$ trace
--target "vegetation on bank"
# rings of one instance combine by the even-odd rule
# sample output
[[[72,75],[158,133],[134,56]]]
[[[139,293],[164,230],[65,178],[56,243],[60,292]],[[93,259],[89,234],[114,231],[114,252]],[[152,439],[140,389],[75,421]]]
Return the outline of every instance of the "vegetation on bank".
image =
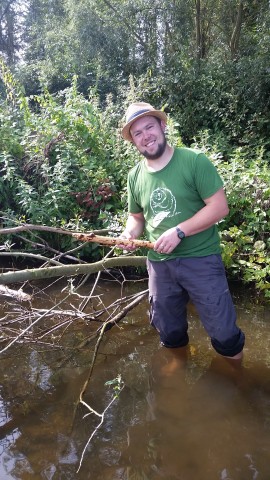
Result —
[[[75,77],[72,86],[57,94],[44,93],[27,98],[7,67],[2,63],[2,77],[5,81],[6,97],[0,104],[0,161],[1,169],[0,186],[2,218],[2,226],[12,226],[25,222],[75,229],[81,231],[105,228],[116,233],[121,229],[126,217],[126,179],[129,169],[138,159],[138,155],[133,147],[122,140],[120,133],[123,112],[108,99],[106,105],[101,107],[94,93],[87,98],[78,92]],[[257,290],[270,299],[270,238],[270,175],[267,163],[267,152],[263,146],[243,146],[230,149],[228,141],[224,149],[224,137],[204,130],[194,139],[193,146],[205,151],[216,165],[224,180],[229,201],[230,213],[219,225],[222,242],[224,260],[229,276],[255,285]],[[38,236],[61,252],[74,247],[74,240],[66,236],[44,234]],[[97,245],[87,243],[79,255],[90,260],[99,258],[105,253]],[[173,145],[182,144],[174,117],[169,115],[168,135]],[[23,250],[31,250],[33,243],[24,243],[20,237],[12,237],[4,246],[11,249],[11,242]],[[130,89],[136,95],[135,86]]]
[[[270,106],[270,9],[268,0],[174,0],[86,0],[75,2],[68,0],[3,0],[0,9],[0,183],[2,221],[5,227],[24,222],[81,230],[107,228],[115,233],[121,229],[126,217],[126,178],[128,170],[139,158],[131,145],[124,143],[120,136],[120,127],[127,104],[133,99],[146,101],[166,110],[170,118],[168,134],[173,144],[193,145],[206,151],[218,168],[225,182],[230,206],[230,215],[219,224],[225,264],[230,277],[255,285],[258,292],[270,299],[269,248],[270,224],[269,220]],[[75,246],[70,237],[42,233],[41,238],[29,234],[8,239],[3,247],[39,251],[51,247],[57,251],[72,250]],[[105,252],[95,244],[87,244],[75,255],[92,260],[98,260]]]

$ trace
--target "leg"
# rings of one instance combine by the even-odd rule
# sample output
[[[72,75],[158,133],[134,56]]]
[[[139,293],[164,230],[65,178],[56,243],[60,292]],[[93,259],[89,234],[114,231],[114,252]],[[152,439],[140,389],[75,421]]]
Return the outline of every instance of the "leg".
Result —
[[[147,262],[149,277],[150,318],[151,323],[155,329],[159,332],[161,343],[165,346],[171,348],[187,346],[189,340],[188,335],[187,313],[186,308],[189,298],[187,293],[175,279],[175,260],[160,262]]]
[[[243,348],[240,353],[239,351],[239,353],[235,355],[230,357],[228,356],[224,356],[224,358],[230,359],[232,360],[239,361],[241,362],[243,358]]]
[[[237,360],[241,361],[245,338],[243,333],[240,328],[236,325],[236,313],[229,290],[224,267],[220,255],[210,255],[212,256],[197,258],[181,259],[181,273],[183,277],[182,282],[189,294],[200,316],[202,322],[211,339],[212,346],[220,355]]]

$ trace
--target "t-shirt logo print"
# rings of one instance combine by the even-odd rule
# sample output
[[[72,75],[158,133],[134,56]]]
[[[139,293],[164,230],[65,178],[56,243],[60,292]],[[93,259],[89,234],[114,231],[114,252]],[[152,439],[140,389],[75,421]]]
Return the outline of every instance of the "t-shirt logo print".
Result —
[[[159,225],[164,218],[172,217],[182,212],[176,212],[176,200],[174,196],[170,190],[166,188],[156,188],[152,193],[150,199],[150,206],[153,213],[153,226],[156,227]]]

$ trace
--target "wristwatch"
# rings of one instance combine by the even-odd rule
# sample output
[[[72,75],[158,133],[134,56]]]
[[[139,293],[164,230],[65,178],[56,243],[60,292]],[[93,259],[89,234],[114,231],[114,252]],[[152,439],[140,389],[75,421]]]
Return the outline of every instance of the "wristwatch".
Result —
[[[180,240],[181,238],[181,240],[185,238],[185,233],[178,227],[176,227],[177,234],[179,238]]]

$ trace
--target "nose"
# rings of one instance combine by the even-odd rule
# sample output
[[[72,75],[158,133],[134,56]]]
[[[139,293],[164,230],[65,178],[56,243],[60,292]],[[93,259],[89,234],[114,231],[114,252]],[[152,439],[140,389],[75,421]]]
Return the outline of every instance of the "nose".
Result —
[[[145,129],[144,131],[143,129],[143,140],[147,140],[149,139],[151,135],[150,131],[147,130],[149,129]]]

